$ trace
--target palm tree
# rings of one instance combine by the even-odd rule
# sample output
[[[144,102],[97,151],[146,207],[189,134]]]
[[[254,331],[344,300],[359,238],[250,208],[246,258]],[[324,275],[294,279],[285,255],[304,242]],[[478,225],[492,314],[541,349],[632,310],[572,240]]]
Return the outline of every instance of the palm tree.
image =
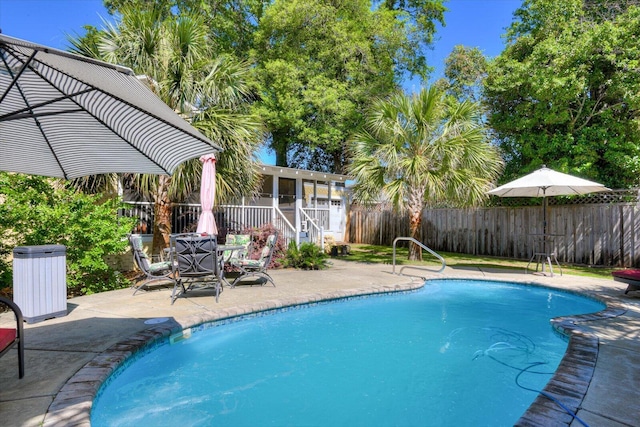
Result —
[[[351,162],[349,172],[355,179],[354,198],[364,204],[379,203],[381,195],[389,198],[395,209],[408,212],[410,234],[415,240],[422,241],[422,214],[427,207],[442,204],[462,206],[476,204],[485,198],[491,183],[498,177],[503,164],[496,147],[488,142],[486,129],[482,123],[480,105],[469,101],[458,102],[434,86],[412,95],[398,93],[387,99],[376,102],[366,116],[365,127],[353,137],[350,147]],[[419,260],[422,256],[421,249],[413,243],[410,247],[409,260]]]
[[[163,101],[224,149],[218,156],[216,202],[228,201],[254,192],[258,182],[254,151],[264,135],[262,125],[258,118],[248,113],[248,101],[252,98],[247,80],[250,69],[249,64],[216,55],[212,51],[207,28],[202,18],[196,15],[167,16],[157,7],[139,9],[126,5],[120,9],[120,20],[116,25],[107,23],[105,31],[89,33],[90,38],[71,40],[74,51],[95,56],[97,44],[100,59],[130,67],[138,74],[145,75],[151,88]],[[137,175],[131,180],[140,194],[154,201],[153,252],[158,253],[169,244],[172,206],[196,190],[200,180],[201,164],[195,159],[181,165],[172,176]]]

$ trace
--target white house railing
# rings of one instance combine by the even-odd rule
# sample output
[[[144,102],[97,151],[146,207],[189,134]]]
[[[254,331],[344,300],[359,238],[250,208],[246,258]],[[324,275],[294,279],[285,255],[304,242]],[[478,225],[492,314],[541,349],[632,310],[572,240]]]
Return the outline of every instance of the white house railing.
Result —
[[[302,218],[307,218],[311,219],[318,228],[322,228],[326,230],[330,228],[329,220],[330,216],[330,212],[328,208],[325,209],[321,208],[302,208],[303,213]]]
[[[282,238],[284,239],[287,244],[292,241],[296,241],[298,243],[295,227],[289,222],[281,211],[276,207],[272,208],[275,213],[273,224],[282,234]]]
[[[239,232],[247,228],[258,228],[266,224],[273,224],[275,228],[279,230],[286,243],[296,239],[295,227],[289,222],[278,208],[270,206],[223,205],[214,207],[214,214],[219,230],[226,235],[227,232]],[[174,204],[172,216],[172,232],[188,232],[195,231],[202,207],[198,204]],[[154,217],[152,202],[127,202],[125,208],[121,209],[120,215],[130,217],[136,217],[140,220],[134,231],[143,234],[152,234]]]
[[[319,220],[318,222],[317,218],[313,218],[309,215],[305,209],[300,209],[300,218],[302,226],[302,231],[307,233],[308,241],[318,244],[323,248],[323,233],[324,227],[318,225]]]

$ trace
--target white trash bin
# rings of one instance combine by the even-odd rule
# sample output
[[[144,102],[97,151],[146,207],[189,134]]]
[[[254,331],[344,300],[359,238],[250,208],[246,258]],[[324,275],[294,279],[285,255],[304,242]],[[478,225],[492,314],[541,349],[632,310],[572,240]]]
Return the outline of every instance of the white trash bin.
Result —
[[[35,323],[48,319],[67,315],[66,259],[66,247],[62,245],[16,246],[13,251],[13,295],[14,301],[20,308],[27,323]]]

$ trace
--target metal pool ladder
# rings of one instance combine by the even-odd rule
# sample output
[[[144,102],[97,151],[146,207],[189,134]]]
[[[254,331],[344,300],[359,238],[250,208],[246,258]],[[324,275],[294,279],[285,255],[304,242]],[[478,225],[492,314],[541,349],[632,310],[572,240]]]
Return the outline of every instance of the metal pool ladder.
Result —
[[[393,242],[393,274],[395,274],[396,258],[396,245],[398,241],[409,241],[418,245],[423,249],[427,251],[438,259],[441,263],[441,268],[435,272],[440,273],[445,269],[446,265],[445,260],[438,254],[422,243],[415,239],[410,237],[397,237]],[[403,266],[397,274],[401,275],[403,270],[406,268],[420,269],[422,270],[433,271],[426,268],[411,265]]]

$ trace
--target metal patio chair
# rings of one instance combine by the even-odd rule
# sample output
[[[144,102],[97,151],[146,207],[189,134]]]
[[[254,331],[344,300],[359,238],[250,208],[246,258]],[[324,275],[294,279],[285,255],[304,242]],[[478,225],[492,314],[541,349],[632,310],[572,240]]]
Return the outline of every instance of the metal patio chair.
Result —
[[[245,246],[241,249],[225,250],[222,255],[225,263],[230,264],[234,261],[247,258],[251,252],[252,243],[252,239],[250,234],[227,234],[226,239],[225,245],[240,245]]]
[[[170,241],[170,248],[171,263],[173,267],[173,274],[175,282],[171,298],[172,305],[178,297],[192,290],[214,287],[216,300],[217,303],[222,288],[223,272],[222,264],[223,258],[218,254],[217,239],[215,235],[202,235],[190,233],[172,235]]]
[[[262,284],[263,286],[267,281],[272,283],[274,287],[276,286],[274,281],[267,271],[273,255],[277,241],[278,233],[272,234],[267,237],[266,244],[262,251],[259,259],[255,260],[247,258],[229,260],[231,266],[239,269],[239,274],[231,284],[232,288],[240,281],[250,277],[259,277],[266,279]]]
[[[132,249],[135,265],[143,272],[144,276],[141,280],[141,283],[134,284],[134,295],[140,290],[148,287],[149,284],[155,282],[174,282],[174,280],[171,276],[173,271],[172,270],[171,261],[151,262],[143,248],[142,237],[140,234],[130,234],[129,241]]]

